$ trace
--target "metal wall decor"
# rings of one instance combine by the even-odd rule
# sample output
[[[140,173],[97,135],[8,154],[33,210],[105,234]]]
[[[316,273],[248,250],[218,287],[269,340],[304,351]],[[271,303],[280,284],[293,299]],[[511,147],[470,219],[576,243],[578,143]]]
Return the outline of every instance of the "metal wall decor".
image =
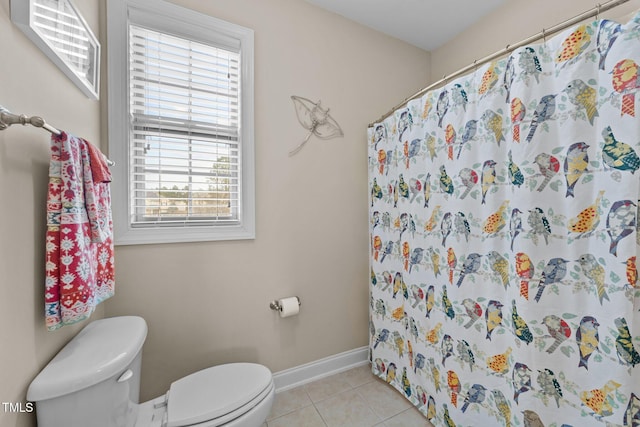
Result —
[[[289,152],[290,157],[300,151],[313,134],[321,139],[329,139],[344,136],[343,132],[339,124],[329,114],[329,109],[322,109],[320,100],[316,103],[308,99],[297,96],[290,96],[294,104],[298,120],[303,127],[309,131],[305,138],[296,148]]]

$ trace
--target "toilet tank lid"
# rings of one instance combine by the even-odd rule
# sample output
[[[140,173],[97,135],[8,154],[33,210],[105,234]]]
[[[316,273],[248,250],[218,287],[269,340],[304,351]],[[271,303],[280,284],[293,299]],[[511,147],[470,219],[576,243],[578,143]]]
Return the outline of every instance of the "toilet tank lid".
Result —
[[[122,316],[97,320],[90,323],[67,344],[60,351],[44,368],[31,383],[27,392],[27,400],[35,402],[50,399],[75,392],[99,383],[111,377],[122,373],[124,368],[132,362],[141,350],[147,333],[147,326],[145,320],[136,316]]]

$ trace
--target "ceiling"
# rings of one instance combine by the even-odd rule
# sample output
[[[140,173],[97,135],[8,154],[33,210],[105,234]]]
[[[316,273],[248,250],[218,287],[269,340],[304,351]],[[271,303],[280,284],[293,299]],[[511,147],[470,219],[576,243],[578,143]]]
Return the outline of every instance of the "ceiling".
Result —
[[[428,51],[438,48],[507,0],[304,0],[319,7],[336,13],[359,23]]]

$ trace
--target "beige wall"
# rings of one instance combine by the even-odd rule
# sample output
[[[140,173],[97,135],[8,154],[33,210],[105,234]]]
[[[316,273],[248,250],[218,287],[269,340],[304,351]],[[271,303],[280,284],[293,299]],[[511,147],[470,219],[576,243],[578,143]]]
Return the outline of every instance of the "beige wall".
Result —
[[[25,402],[26,389],[33,378],[55,353],[79,330],[81,326],[66,327],[56,332],[47,332],[44,323],[44,257],[45,209],[49,155],[49,133],[40,129],[15,125],[0,133],[0,248],[0,368],[0,402]],[[53,125],[85,137],[100,144],[100,104],[84,96],[69,80],[10,20],[10,0],[0,0],[0,104],[18,114],[40,115]],[[7,414],[0,405],[0,426],[7,427],[36,425],[33,414]],[[76,3],[92,29],[97,32],[99,23],[98,0],[83,0]],[[93,318],[102,317],[105,308],[100,307]]]
[[[431,52],[431,75],[434,81],[439,80],[442,76],[453,72],[495,52],[505,48],[509,44],[514,44],[562,21],[581,14],[595,6],[596,1],[578,0],[507,0],[504,5],[479,21],[461,34],[441,47]],[[602,14],[602,17],[610,19],[627,18],[629,13],[640,8],[640,0],[632,0],[624,4]]]
[[[322,10],[300,0],[223,0],[204,2],[200,0],[172,0],[178,4],[255,30],[256,200],[257,238],[253,241],[127,246],[116,248],[116,296],[106,303],[106,316],[137,314],[145,317],[150,327],[143,358],[142,399],[153,397],[167,390],[171,381],[199,369],[230,361],[253,361],[265,364],[275,372],[368,344],[367,160],[366,125],[408,94],[416,91],[426,82],[429,66],[428,53]],[[313,138],[294,158],[287,155],[307,134],[297,120],[290,95],[322,101],[343,129],[345,137],[326,141]],[[298,294],[303,303],[298,317],[281,319],[268,307],[271,299]]]
[[[257,237],[256,241],[117,247],[117,290],[114,298],[99,308],[93,318],[126,314],[143,315],[151,326],[144,359],[143,399],[164,392],[172,380],[195,370],[223,362],[245,360],[261,362],[277,371],[367,344],[367,250],[366,125],[400,98],[421,87],[430,67],[427,53],[296,0],[260,0],[203,2],[182,0],[174,2],[256,30],[256,123]],[[0,402],[24,402],[28,383],[48,361],[84,324],[49,333],[44,326],[43,305],[45,205],[48,165],[48,133],[32,127],[15,126],[0,134],[0,253],[0,322],[4,325],[0,333]],[[50,124],[83,136],[106,149],[106,98],[99,102],[89,100],[10,22],[10,0],[0,0],[0,104],[15,112],[44,116]],[[313,140],[296,156],[290,159],[286,153],[304,138],[305,130],[298,124],[289,96],[294,94],[325,102],[342,126],[346,137],[330,141]],[[105,0],[74,1],[102,42],[105,53]],[[299,294],[304,304],[299,317],[281,320],[267,306],[272,298]],[[34,414],[6,414],[0,406],[0,426],[34,427]]]
[[[297,0],[172,0],[178,4],[254,29],[256,46],[256,127],[257,237],[255,241],[117,247],[117,295],[97,310],[95,317],[136,314],[146,317],[150,330],[144,352],[143,399],[162,393],[172,380],[200,368],[230,361],[259,361],[278,371],[367,344],[367,250],[366,125],[428,82],[585,9],[585,0],[535,1],[513,0],[443,47],[429,54]],[[27,385],[36,373],[80,327],[66,327],[52,334],[45,331],[42,307],[44,216],[48,161],[48,136],[43,130],[16,126],[0,133],[0,293],[0,343],[0,401],[24,402]],[[18,113],[40,114],[53,125],[72,131],[106,147],[105,104],[88,100],[9,20],[9,0],[0,0],[0,104]],[[342,126],[346,137],[327,141],[312,139],[300,153],[290,158],[286,153],[304,138],[305,130],[298,124],[289,96],[294,94],[323,102]],[[304,305],[299,316],[282,320],[267,308],[270,299],[299,294]],[[97,34],[105,0],[84,0],[75,2]],[[31,415],[4,414],[0,406],[0,426],[25,427],[36,425]],[[636,0],[606,15],[620,16],[640,7]]]

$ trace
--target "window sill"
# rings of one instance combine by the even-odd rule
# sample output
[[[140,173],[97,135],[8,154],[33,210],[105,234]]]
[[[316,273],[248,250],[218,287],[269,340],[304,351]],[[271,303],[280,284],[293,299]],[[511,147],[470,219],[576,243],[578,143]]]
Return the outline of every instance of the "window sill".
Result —
[[[168,229],[164,227],[138,229],[118,230],[117,227],[114,231],[115,237],[114,243],[116,246],[125,245],[160,244],[217,241],[240,240],[246,240],[255,239],[255,231],[253,227],[239,226],[219,226],[217,227],[192,227],[176,229]]]

